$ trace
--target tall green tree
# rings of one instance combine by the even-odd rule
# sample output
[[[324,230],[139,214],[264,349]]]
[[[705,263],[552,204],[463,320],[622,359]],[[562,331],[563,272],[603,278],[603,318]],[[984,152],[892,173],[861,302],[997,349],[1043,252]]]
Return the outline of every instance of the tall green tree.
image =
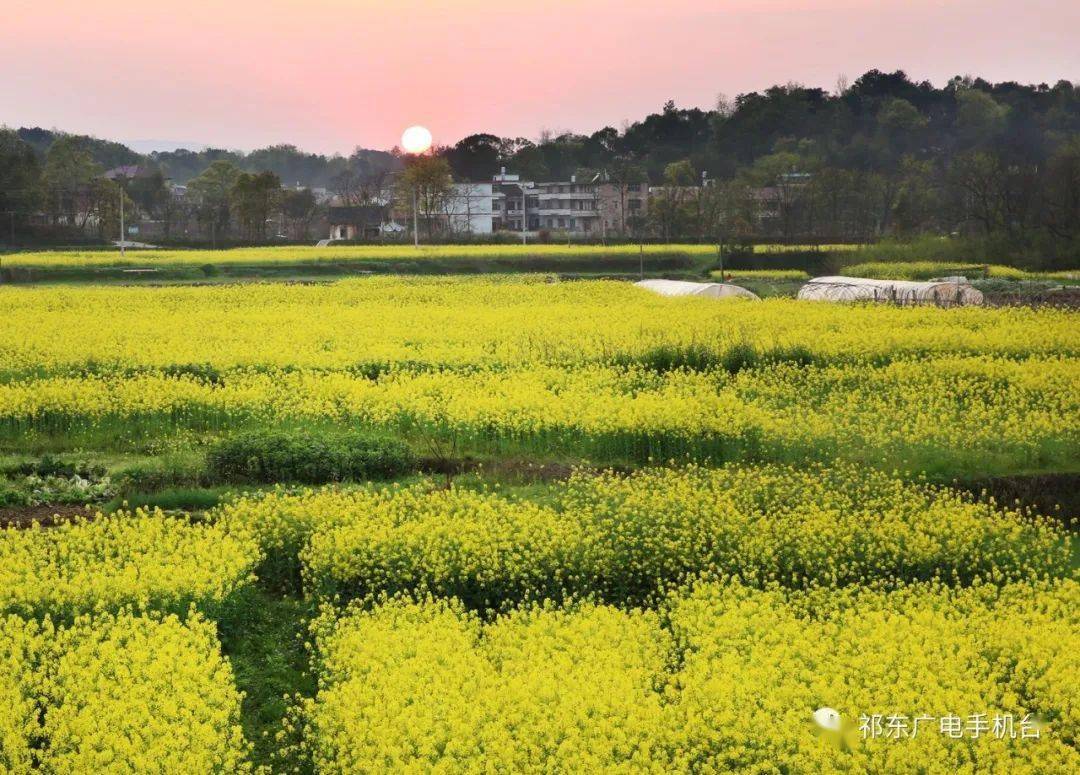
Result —
[[[16,132],[0,127],[0,235],[0,239],[14,239],[12,232],[16,223],[25,222],[29,215],[39,206],[42,190],[41,169],[33,149],[29,144],[20,139]]]
[[[990,95],[979,89],[967,88],[957,92],[957,124],[961,141],[970,145],[984,145],[996,139],[1004,129],[1010,108],[1000,104]]]
[[[138,209],[149,217],[161,217],[170,196],[164,177],[160,170],[153,170],[148,173],[119,181]]]
[[[928,229],[938,231],[950,231],[953,225],[948,223],[945,212],[946,206],[941,177],[932,161],[919,159],[908,155],[902,160],[899,175],[899,185],[893,209],[893,226],[899,235],[913,235]]]
[[[445,156],[455,175],[463,180],[478,182],[491,180],[492,176],[499,172],[501,160],[501,138],[487,133],[467,136],[445,152]]]
[[[688,159],[669,163],[664,170],[663,184],[649,203],[649,216],[659,235],[666,240],[670,240],[674,236],[681,233],[691,220],[691,214],[688,209],[688,204],[695,195],[693,188],[699,180]]]
[[[127,235],[121,233],[121,199],[122,199],[126,222],[130,223],[136,212],[136,204],[120,183],[101,177],[93,179],[88,188],[88,197],[89,207],[96,221],[97,236],[109,242],[120,239],[127,240]]]
[[[607,181],[614,185],[619,199],[619,217],[617,227],[620,235],[625,236],[629,234],[631,229],[631,219],[635,217],[644,217],[644,213],[636,214],[628,213],[628,200],[631,187],[638,188],[648,185],[648,177],[644,166],[631,156],[627,154],[620,154],[611,159],[604,169],[604,175]]]
[[[103,172],[101,166],[95,162],[90,152],[85,149],[78,138],[68,135],[62,135],[55,140],[48,150],[45,161],[43,179],[49,209],[55,221],[84,228],[92,211],[89,202],[89,189],[92,181]]]
[[[1048,161],[1045,171],[1045,184],[1043,192],[1047,228],[1054,236],[1069,240],[1080,240],[1080,134],[1075,134],[1061,144],[1054,152]]]
[[[230,196],[234,186],[242,173],[231,161],[220,160],[214,162],[198,176],[190,181],[188,185],[189,194],[195,201],[197,216],[216,247],[217,239],[227,234],[230,222]]]
[[[282,198],[281,180],[274,172],[265,171],[256,174],[242,173],[237,178],[229,194],[230,205],[238,220],[243,238],[250,241],[265,241],[268,222],[272,215],[278,213]]]
[[[316,197],[310,189],[305,188],[298,190],[285,190],[282,195],[281,209],[291,238],[299,240],[308,238],[311,223],[316,213],[317,207]]]

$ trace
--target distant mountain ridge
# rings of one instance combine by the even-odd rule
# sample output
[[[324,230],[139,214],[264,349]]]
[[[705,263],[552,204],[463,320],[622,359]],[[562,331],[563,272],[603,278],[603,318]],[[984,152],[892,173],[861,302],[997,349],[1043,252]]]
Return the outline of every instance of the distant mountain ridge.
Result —
[[[146,154],[184,150],[199,152],[211,147],[207,144],[191,141],[150,139],[129,140],[126,145],[137,153]]]
[[[350,157],[307,153],[290,144],[272,146],[248,152],[203,146],[195,150],[180,147],[172,150],[152,150],[142,153],[125,144],[92,136],[73,134],[99,165],[107,169],[125,165],[145,164],[159,167],[165,176],[177,184],[184,184],[218,160],[229,160],[245,171],[255,172],[269,170],[277,174],[285,185],[297,185],[315,188],[329,186],[333,178],[341,173],[351,161],[364,160],[393,164],[393,156],[385,151],[357,148]],[[17,135],[32,148],[42,162],[56,137],[69,133],[38,127],[21,127],[16,130]],[[152,144],[162,141],[145,141]]]

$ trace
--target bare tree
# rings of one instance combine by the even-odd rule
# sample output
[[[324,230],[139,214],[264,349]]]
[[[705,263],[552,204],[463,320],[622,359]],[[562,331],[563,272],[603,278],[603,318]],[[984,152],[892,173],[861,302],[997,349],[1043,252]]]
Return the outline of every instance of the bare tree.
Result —
[[[443,157],[429,156],[420,156],[410,160],[404,172],[398,180],[397,195],[404,209],[411,209],[414,202],[420,219],[425,222],[427,234],[429,238],[433,235],[437,215],[445,210],[445,199],[452,190],[452,181],[449,163]]]

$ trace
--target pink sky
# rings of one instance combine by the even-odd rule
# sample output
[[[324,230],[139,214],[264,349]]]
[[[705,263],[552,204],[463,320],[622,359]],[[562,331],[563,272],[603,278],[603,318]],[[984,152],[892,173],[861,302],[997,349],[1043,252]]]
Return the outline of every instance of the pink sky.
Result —
[[[138,0],[5,0],[0,36],[0,124],[53,127],[123,140],[168,139],[247,149],[287,141],[316,152],[348,151],[357,145],[385,149],[396,143],[404,126],[422,122],[444,144],[476,131],[535,138],[542,129],[588,131],[642,117],[672,98],[680,106],[713,107],[718,94],[734,95],[788,81],[832,89],[841,73],[852,80],[867,69],[905,69],[913,78],[942,83],[955,73],[1026,82],[1080,81],[1080,3],[1075,0],[988,0],[953,2],[917,0],[566,0],[496,3],[473,0]]]

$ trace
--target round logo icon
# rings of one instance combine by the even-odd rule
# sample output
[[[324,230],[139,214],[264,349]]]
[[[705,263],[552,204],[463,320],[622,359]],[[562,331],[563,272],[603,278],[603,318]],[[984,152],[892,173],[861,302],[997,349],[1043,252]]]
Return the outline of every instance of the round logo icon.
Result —
[[[826,730],[833,731],[839,731],[841,727],[841,717],[839,712],[832,708],[828,707],[822,707],[813,712],[813,717],[818,726]]]

